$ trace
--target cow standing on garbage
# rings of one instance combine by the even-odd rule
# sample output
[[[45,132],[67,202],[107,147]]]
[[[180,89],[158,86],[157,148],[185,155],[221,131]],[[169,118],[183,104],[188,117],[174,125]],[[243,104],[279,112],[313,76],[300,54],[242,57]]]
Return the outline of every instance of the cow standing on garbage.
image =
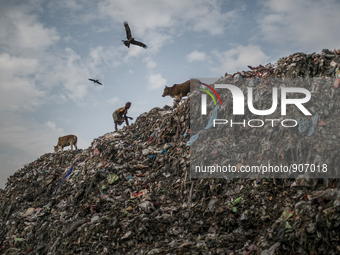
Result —
[[[122,107],[114,111],[112,115],[115,125],[115,131],[117,131],[117,125],[121,125],[125,121],[127,126],[129,126],[128,118],[129,119],[133,120],[133,118],[132,117],[128,117],[127,114],[128,109],[131,107],[131,102],[127,102],[125,105],[125,107]]]
[[[192,88],[196,88],[200,86],[200,81],[195,79],[191,80],[188,80],[183,83],[179,84],[175,84],[171,87],[169,87],[165,86],[164,91],[162,97],[168,96],[168,95],[172,98],[174,98],[179,101],[180,100],[187,95],[190,91],[190,85],[191,81],[193,84],[191,85],[195,87]]]
[[[63,153],[63,148],[67,146],[71,146],[71,150],[73,150],[73,144],[75,147],[77,151],[77,136],[73,135],[68,135],[66,136],[60,137],[58,138],[58,142],[56,146],[54,146],[54,151],[57,152],[58,152],[60,148]]]

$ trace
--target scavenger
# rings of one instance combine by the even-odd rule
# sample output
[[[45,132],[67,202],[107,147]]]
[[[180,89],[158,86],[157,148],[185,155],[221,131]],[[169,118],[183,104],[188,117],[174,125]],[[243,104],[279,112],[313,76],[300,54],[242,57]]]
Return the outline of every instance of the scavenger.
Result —
[[[133,120],[133,118],[132,117],[128,117],[127,114],[128,109],[131,107],[131,102],[127,102],[125,105],[125,107],[122,107],[114,111],[112,115],[115,125],[115,131],[117,131],[117,125],[119,125],[123,124],[124,120],[125,120],[127,126],[129,126],[129,124],[128,119]]]

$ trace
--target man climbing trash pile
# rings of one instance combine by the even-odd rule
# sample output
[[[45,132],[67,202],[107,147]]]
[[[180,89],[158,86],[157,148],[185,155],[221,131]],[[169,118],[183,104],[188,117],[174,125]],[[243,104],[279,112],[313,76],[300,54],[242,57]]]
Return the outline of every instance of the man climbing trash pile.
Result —
[[[125,107],[122,107],[114,111],[112,115],[115,125],[115,131],[117,131],[117,125],[119,125],[123,124],[124,120],[125,120],[127,126],[129,126],[129,124],[128,119],[133,120],[133,118],[132,117],[128,117],[127,114],[128,109],[131,107],[131,102],[127,102],[125,105]]]

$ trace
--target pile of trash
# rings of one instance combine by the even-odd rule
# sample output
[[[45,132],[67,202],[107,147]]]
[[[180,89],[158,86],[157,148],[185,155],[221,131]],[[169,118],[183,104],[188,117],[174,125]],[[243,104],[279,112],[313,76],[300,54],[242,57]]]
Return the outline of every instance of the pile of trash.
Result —
[[[192,93],[176,107],[155,108],[139,116],[134,124],[116,132],[106,134],[94,140],[89,148],[81,150],[48,153],[20,169],[8,179],[5,189],[0,189],[0,254],[229,254],[260,254],[264,255],[285,254],[340,254],[340,196],[337,179],[317,179],[221,178],[199,179],[191,178],[190,169],[192,146],[186,146],[194,133],[190,126],[190,102],[196,93]],[[318,123],[313,133],[309,136],[310,126],[305,130],[297,128],[290,131],[294,143],[301,147],[284,148],[278,156],[270,153],[277,153],[263,144],[263,160],[269,160],[272,156],[271,164],[275,165],[279,159],[291,162],[298,159],[288,155],[292,150],[297,156],[304,152],[297,148],[303,148],[313,137],[328,137],[319,145],[321,157],[337,160],[333,153],[338,152],[340,92],[325,75],[334,64],[334,76],[339,68],[339,54],[335,53],[329,58],[330,52],[317,54],[324,68],[309,69],[309,75],[318,77],[309,86],[315,86],[316,96],[326,90],[333,97],[326,101],[314,100],[308,105],[308,109],[314,108],[326,126]],[[246,148],[243,140],[246,130],[235,133],[225,133],[230,149],[230,158],[237,163],[258,159],[257,154]],[[280,60],[270,74],[282,79],[283,75],[307,74],[300,57],[307,59],[307,55],[299,53]],[[238,85],[243,89],[253,80],[255,88],[265,96],[265,86],[270,87],[265,80],[254,81],[266,71],[254,68],[252,79]],[[269,129],[267,140],[274,144],[283,132],[278,128],[273,132]],[[246,77],[231,77],[227,75],[216,82],[236,84]],[[201,121],[205,124],[210,115]],[[202,133],[198,139],[207,137]],[[205,146],[211,146],[207,140]]]
[[[304,77],[308,78],[315,77],[321,77],[325,76],[330,77],[334,77],[339,69],[340,54],[340,50],[335,50],[331,51],[327,49],[323,49],[321,53],[313,53],[309,54],[301,53],[296,53],[291,55],[287,57],[280,58],[277,62],[272,64],[270,63],[264,66],[260,65],[256,67],[248,66],[251,71],[247,71],[237,72],[231,75],[231,74],[226,73],[224,77],[230,80],[237,80],[240,78],[291,78]]]

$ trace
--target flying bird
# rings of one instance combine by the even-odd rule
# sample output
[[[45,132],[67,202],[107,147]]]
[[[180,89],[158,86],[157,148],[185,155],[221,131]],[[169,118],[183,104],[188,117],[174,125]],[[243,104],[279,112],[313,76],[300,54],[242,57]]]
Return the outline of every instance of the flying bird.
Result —
[[[91,79],[89,77],[89,80],[94,82],[95,83],[99,83],[97,84],[101,85],[103,84],[99,82],[97,78],[97,80]]]
[[[131,35],[131,31],[129,26],[127,22],[126,21],[122,24],[124,24],[126,32],[126,35],[128,40],[122,40],[126,47],[127,45],[128,49],[130,45],[131,44],[137,45],[144,48],[147,48],[147,46],[143,43],[135,40]]]

